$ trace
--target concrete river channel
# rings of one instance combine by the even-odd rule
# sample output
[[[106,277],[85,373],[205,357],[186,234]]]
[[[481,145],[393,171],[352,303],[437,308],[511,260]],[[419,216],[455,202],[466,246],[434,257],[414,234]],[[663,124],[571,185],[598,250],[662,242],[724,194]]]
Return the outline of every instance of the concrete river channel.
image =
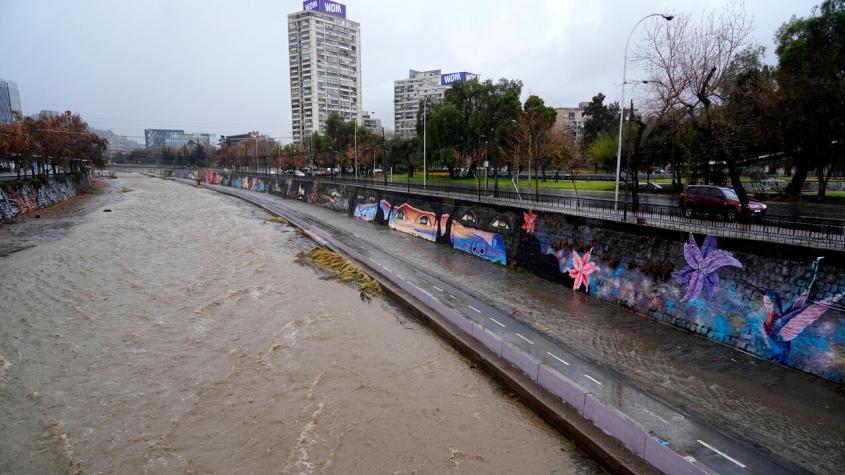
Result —
[[[292,226],[266,221],[268,214],[239,200],[168,181],[126,175],[104,182],[101,193],[80,200],[59,211],[0,228],[0,473],[541,473],[582,474],[603,473],[601,468],[502,386],[451,347],[390,297],[377,296],[367,303],[356,288],[326,278],[325,272],[296,257],[315,244]]]

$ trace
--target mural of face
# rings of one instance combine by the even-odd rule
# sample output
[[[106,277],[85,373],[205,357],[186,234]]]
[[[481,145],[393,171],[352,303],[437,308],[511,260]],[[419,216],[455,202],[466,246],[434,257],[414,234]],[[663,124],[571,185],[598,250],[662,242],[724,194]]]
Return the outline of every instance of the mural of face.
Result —
[[[361,202],[356,205],[354,212],[354,216],[365,221],[373,221],[376,217],[378,210],[379,204],[375,202],[375,198],[371,198],[370,201],[365,202]]]
[[[431,241],[435,241],[437,236],[437,227],[436,214],[433,212],[422,211],[406,203],[404,203],[392,210],[388,224],[390,228]]]
[[[457,221],[453,221],[451,231],[451,240],[454,248],[506,266],[506,253],[505,242],[501,234],[481,230],[465,226]],[[473,215],[470,222],[476,222]]]

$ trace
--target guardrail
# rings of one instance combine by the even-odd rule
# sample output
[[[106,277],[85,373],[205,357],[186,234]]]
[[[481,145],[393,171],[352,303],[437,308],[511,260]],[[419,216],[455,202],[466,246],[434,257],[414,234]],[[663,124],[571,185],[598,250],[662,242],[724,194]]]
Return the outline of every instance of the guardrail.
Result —
[[[724,219],[716,215],[701,215],[691,218],[685,217],[679,207],[641,203],[635,212],[630,203],[590,198],[581,198],[547,194],[522,193],[501,190],[494,194],[493,190],[487,190],[439,185],[424,185],[418,184],[324,176],[304,177],[255,173],[225,172],[274,180],[285,180],[290,179],[300,182],[316,181],[328,184],[355,186],[361,188],[471,201],[483,204],[506,206],[644,226],[725,237],[755,240],[845,251],[845,221],[821,218],[800,218],[772,215],[734,221]]]

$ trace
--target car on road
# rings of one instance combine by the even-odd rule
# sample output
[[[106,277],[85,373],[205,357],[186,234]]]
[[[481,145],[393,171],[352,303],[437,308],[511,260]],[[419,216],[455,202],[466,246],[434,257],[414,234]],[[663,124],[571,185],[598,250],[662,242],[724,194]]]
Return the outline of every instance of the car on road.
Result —
[[[741,217],[759,217],[765,215],[767,204],[751,198],[746,206],[742,205],[735,191],[731,188],[706,185],[688,185],[679,197],[679,205],[685,217],[691,218],[700,213],[713,213],[723,215],[727,220],[734,221]]]

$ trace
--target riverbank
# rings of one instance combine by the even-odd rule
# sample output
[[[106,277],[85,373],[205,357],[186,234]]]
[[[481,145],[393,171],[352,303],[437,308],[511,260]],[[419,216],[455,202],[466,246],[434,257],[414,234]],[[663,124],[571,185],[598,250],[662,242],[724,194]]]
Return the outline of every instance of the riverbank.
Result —
[[[77,196],[91,188],[93,180],[88,170],[66,175],[43,175],[23,181],[16,180],[0,183],[0,224],[14,222],[31,214],[35,216],[40,215],[40,210],[47,209]]]

